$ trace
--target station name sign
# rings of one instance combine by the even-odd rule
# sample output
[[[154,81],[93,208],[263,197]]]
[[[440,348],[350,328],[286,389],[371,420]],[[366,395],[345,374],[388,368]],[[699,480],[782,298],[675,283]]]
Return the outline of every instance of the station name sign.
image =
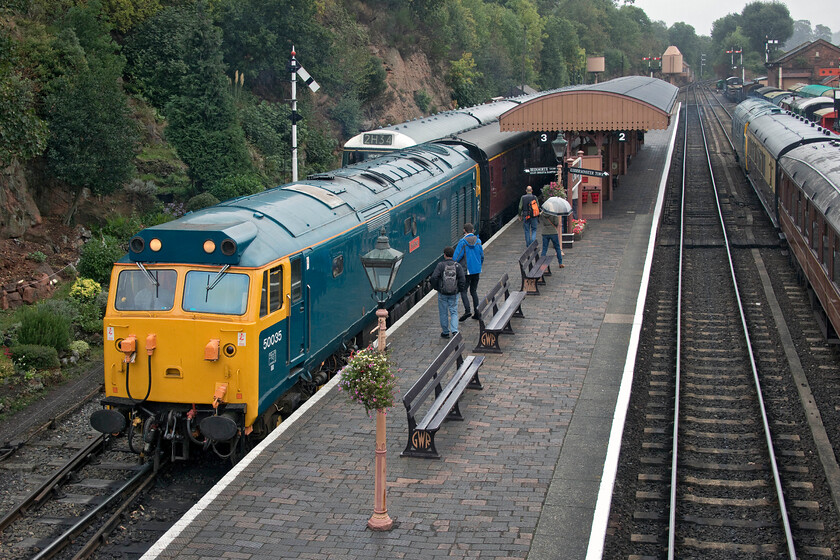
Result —
[[[569,167],[567,172],[574,174],[605,178],[609,176],[608,172],[576,167]]]

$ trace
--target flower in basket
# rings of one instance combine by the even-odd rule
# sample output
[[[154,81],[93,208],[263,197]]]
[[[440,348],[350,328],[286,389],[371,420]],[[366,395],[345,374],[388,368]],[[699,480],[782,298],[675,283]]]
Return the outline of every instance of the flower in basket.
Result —
[[[581,218],[582,219],[572,219],[572,232],[576,234],[580,234],[584,231],[586,224],[586,220]]]
[[[362,404],[369,415],[372,410],[386,409],[395,405],[396,379],[387,353],[377,351],[371,345],[352,354],[347,364],[340,372],[339,390],[344,392],[351,402]]]
[[[541,189],[541,194],[542,202],[544,202],[549,198],[554,197],[558,197],[564,199],[566,198],[566,194],[565,190],[562,185],[554,181],[545,186]]]

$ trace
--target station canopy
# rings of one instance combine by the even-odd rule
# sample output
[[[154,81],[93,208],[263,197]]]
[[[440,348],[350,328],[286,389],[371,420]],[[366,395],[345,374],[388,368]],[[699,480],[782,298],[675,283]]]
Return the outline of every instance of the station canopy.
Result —
[[[662,80],[643,76],[625,76],[597,84],[572,86],[544,92],[530,100],[503,113],[499,119],[501,131],[597,131],[665,129],[669,127],[671,114],[676,103],[678,88]]]

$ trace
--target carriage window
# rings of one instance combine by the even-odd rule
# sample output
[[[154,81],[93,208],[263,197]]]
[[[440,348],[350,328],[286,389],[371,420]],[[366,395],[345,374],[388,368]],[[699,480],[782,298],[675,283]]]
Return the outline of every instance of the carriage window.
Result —
[[[838,247],[838,243],[840,243],[840,239],[835,235],[834,237],[833,252],[833,259],[832,280],[836,286],[840,286],[840,247]]]
[[[819,221],[815,218],[811,223],[811,234],[810,239],[811,245],[811,249],[818,252],[819,246],[819,238],[820,240],[819,231]]]
[[[291,261],[291,297],[293,302],[296,302],[302,298],[302,258],[297,258]]]
[[[184,290],[183,307],[185,311],[233,315],[243,315],[247,309],[249,279],[248,275],[237,273],[223,273],[220,277],[218,272],[212,271],[189,271],[186,276]]]
[[[268,313],[268,271],[264,271],[262,277],[262,282],[260,302],[260,309],[259,316],[262,317],[266,316]]]
[[[344,265],[344,259],[343,255],[338,255],[333,258],[332,267],[332,276],[335,278],[343,273]]]
[[[175,270],[158,270],[152,269],[148,271],[151,277],[141,270],[125,270],[121,272],[118,278],[115,301],[115,309],[122,311],[167,311],[173,308],[177,274]]]
[[[822,237],[822,242],[821,261],[824,267],[827,267],[829,262],[829,238],[827,232],[827,227],[824,234]]]
[[[411,218],[406,218],[404,222],[404,234],[408,236],[411,232]]]

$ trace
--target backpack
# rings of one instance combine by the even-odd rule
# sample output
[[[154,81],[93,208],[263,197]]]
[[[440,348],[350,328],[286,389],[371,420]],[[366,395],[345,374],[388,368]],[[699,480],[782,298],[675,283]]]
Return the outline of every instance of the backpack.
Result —
[[[530,201],[531,210],[531,217],[538,217],[540,214],[540,210],[538,202],[536,198],[535,198]]]
[[[445,295],[453,295],[458,293],[457,270],[457,264],[452,260],[446,262],[445,266],[444,266],[441,278],[439,292]]]

